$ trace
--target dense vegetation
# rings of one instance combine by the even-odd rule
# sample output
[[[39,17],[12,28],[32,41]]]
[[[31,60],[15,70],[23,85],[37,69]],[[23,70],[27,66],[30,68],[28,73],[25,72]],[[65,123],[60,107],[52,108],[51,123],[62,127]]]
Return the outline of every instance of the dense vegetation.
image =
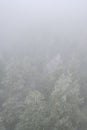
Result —
[[[87,0],[0,0],[0,130],[87,130]]]
[[[73,51],[73,47],[72,50],[68,57],[66,53],[57,54],[52,56],[54,58],[45,58],[41,57],[42,59],[37,60],[28,56],[24,56],[24,54],[21,58],[17,53],[17,57],[15,56],[9,55],[3,53],[1,56],[0,63],[0,130],[87,130],[87,94],[87,90],[86,86],[87,82],[87,74],[86,67],[87,61],[85,57],[84,56],[86,52],[81,49],[75,49],[79,51]],[[68,50],[69,51],[70,47]]]

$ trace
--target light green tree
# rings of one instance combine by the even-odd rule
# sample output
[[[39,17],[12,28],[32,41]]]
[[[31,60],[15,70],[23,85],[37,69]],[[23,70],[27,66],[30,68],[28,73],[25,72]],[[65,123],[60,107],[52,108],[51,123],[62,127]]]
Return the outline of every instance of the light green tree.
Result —
[[[80,98],[80,89],[78,84],[77,81],[73,81],[72,76],[73,75],[70,74],[66,75],[62,75],[58,80],[50,97],[50,105],[49,109],[50,113],[49,116],[46,121],[47,126],[46,130],[59,130],[57,129],[62,130],[76,130],[78,126],[82,120],[83,119],[81,113],[80,109],[80,105],[83,101],[83,98]]]
[[[28,96],[27,96],[25,101],[26,107],[24,112],[20,118],[20,121],[17,125],[16,130],[40,130],[44,128],[43,125],[43,121],[46,115],[45,108],[45,104],[46,106],[44,96],[38,91],[32,91],[34,92],[30,92]]]

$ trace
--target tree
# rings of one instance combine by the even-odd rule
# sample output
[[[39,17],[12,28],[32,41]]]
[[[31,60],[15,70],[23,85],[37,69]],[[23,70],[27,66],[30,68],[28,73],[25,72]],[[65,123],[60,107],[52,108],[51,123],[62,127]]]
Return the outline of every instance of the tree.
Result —
[[[20,117],[20,122],[17,124],[16,129],[17,130],[42,130],[40,129],[49,130],[71,130],[77,130],[77,129],[83,121],[83,118],[85,121],[85,119],[80,109],[80,106],[83,102],[83,98],[80,97],[80,88],[78,82],[73,80],[72,75],[70,74],[65,75],[67,76],[63,75],[61,76],[56,83],[56,84],[51,94],[50,95],[48,100],[45,100],[44,96],[39,92],[37,91],[30,92],[28,97],[27,97],[25,101],[26,105],[24,113]]]
[[[68,76],[62,75],[56,83],[55,87],[50,97],[50,111],[49,118],[48,116],[46,123],[47,121],[47,130],[75,130],[79,127],[78,126],[82,120],[80,108],[80,104],[83,102],[83,98],[80,98],[80,89],[78,84],[77,81],[73,81],[71,74],[66,75]]]
[[[12,129],[14,129],[15,125],[18,123],[19,117],[19,116],[24,108],[25,108],[24,103],[24,101],[31,87],[31,85],[34,79],[35,73],[34,74],[35,70],[33,69],[32,69],[31,65],[28,59],[25,59],[21,60],[14,60],[9,62],[6,67],[5,76],[3,81],[2,81],[4,92],[5,101],[2,104],[2,114],[4,126],[5,126],[7,130]]]
[[[16,130],[39,130],[43,129],[43,121],[46,115],[45,108],[45,104],[46,106],[45,102],[44,97],[39,91],[35,91],[30,93],[29,94],[28,98],[27,96],[25,102],[26,103],[26,107],[24,112],[20,118],[20,121],[17,125]]]

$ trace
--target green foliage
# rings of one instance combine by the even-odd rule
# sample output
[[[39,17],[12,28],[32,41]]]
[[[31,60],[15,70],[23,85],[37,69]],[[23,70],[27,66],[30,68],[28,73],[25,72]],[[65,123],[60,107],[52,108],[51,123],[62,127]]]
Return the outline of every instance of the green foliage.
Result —
[[[82,130],[84,127],[87,128],[86,124],[87,122],[87,113],[86,108],[84,109],[82,108],[84,101],[84,97],[83,99],[80,91],[81,89],[81,85],[78,79],[79,79],[77,72],[78,64],[76,59],[71,60],[70,64],[64,66],[63,62],[57,66],[58,65],[54,62],[53,60],[52,65],[55,69],[50,72],[52,73],[48,73],[46,69],[44,72],[44,68],[43,68],[39,70],[36,66],[31,64],[29,60],[30,59],[24,58],[24,59],[17,60],[19,59],[14,59],[10,61],[6,64],[6,68],[4,70],[4,79],[0,78],[1,87],[0,88],[0,120],[0,130],[31,130],[75,130],[79,129]],[[55,65],[56,64],[56,68]]]
[[[28,97],[27,97],[25,101],[27,105],[27,106],[22,116],[21,115],[20,123],[17,125],[16,130],[35,130],[33,129],[39,130],[43,129],[48,130],[58,130],[56,129],[65,130],[76,130],[79,124],[80,124],[82,120],[81,113],[79,105],[83,102],[83,98],[80,98],[80,91],[79,86],[77,82],[72,80],[72,76],[70,74],[66,76],[64,75],[61,76],[56,83],[55,87],[50,96],[48,101],[45,101],[45,99],[42,95],[42,94],[37,91],[31,92]]]
[[[45,105],[44,98],[40,92],[36,91],[32,92],[28,95],[28,96],[25,101],[26,105],[25,111],[24,112],[21,117],[20,124],[19,122],[16,128],[16,130],[36,130],[34,129],[39,130],[43,129],[43,123],[42,125],[45,115],[46,117],[45,109]]]
[[[68,129],[66,130],[71,129],[76,129],[76,128],[80,122],[81,120],[81,116],[78,114],[81,113],[79,106],[83,101],[82,97],[81,99],[80,96],[80,91],[78,83],[75,81],[73,81],[71,75],[69,74],[68,76],[62,75],[56,83],[55,87],[51,95],[51,119],[55,120],[55,122],[53,126],[57,128],[58,129],[65,129],[63,130]]]

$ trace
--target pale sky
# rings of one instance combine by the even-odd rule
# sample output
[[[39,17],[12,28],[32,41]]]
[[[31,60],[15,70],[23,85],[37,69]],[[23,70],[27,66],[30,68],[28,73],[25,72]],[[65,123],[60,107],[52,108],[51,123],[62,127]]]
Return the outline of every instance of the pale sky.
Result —
[[[53,28],[50,30],[52,31],[52,29],[60,31],[61,38],[63,34],[64,35],[63,37],[67,35],[69,37],[73,36],[80,37],[82,36],[86,38],[87,30],[87,1],[85,0],[0,0],[0,47],[1,45],[0,49],[3,46],[10,47],[10,45],[15,44],[21,44],[15,41],[23,41],[22,40],[23,33],[25,34],[26,31],[31,32],[31,29],[35,29],[39,30],[40,28],[44,28],[49,30],[49,28]],[[74,37],[70,38],[72,39]]]

